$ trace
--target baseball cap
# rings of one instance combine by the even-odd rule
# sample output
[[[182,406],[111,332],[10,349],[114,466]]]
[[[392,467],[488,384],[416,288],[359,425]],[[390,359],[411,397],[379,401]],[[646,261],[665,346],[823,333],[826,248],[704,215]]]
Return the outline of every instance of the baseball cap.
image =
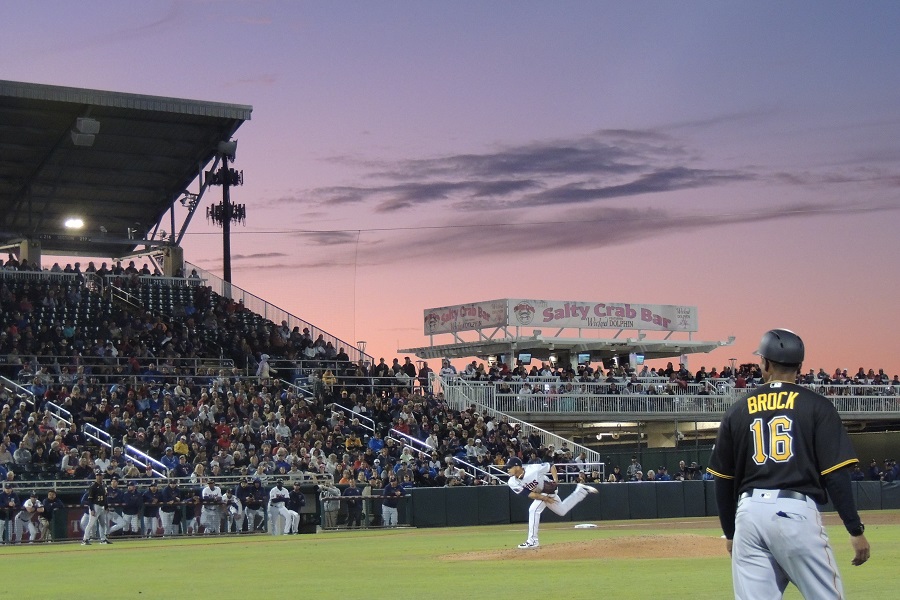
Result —
[[[522,467],[522,462],[520,458],[514,457],[510,457],[506,463],[505,468],[508,469],[512,467]]]
[[[132,480],[130,480],[127,482],[127,486],[132,487],[136,487],[136,482]]]

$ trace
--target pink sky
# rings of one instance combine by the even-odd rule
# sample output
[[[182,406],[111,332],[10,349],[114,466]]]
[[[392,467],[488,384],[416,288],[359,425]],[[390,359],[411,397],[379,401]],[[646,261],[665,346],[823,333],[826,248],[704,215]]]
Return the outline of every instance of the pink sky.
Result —
[[[424,308],[507,297],[698,305],[701,340],[737,339],[735,346],[691,359],[691,368],[749,361],[762,332],[771,327],[792,327],[808,342],[807,367],[900,370],[900,326],[894,315],[900,277],[897,266],[898,192],[900,188],[900,44],[893,32],[900,6],[888,3],[813,2],[732,4],[480,2],[428,3],[404,2],[41,2],[18,3],[15,18],[0,22],[0,77],[5,79],[253,105],[253,118],[240,128],[236,168],[244,170],[246,183],[232,198],[248,206],[248,226],[237,228],[232,242],[234,283],[346,340],[367,340],[369,354],[391,358],[399,347],[426,345],[421,316]],[[184,242],[187,259],[215,272],[221,272],[221,237],[198,214]]]

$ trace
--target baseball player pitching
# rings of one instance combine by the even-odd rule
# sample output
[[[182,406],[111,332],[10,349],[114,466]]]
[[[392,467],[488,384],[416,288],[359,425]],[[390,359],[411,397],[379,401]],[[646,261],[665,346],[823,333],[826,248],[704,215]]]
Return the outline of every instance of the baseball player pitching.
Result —
[[[558,481],[558,473],[555,465],[547,463],[531,464],[524,465],[518,457],[510,457],[505,466],[510,475],[507,484],[513,492],[519,494],[526,492],[533,501],[529,508],[528,538],[517,547],[521,549],[539,548],[539,537],[540,515],[546,507],[560,516],[564,515],[590,494],[597,494],[599,490],[580,483],[576,485],[576,490],[563,501],[556,492]]]
[[[830,497],[849,534],[855,555],[851,563],[858,566],[869,560],[870,548],[852,495],[850,470],[857,461],[846,431],[831,400],[793,383],[806,353],[801,337],[786,329],[772,329],[764,335],[757,351],[765,384],[746,393],[728,411],[722,420],[708,471],[714,476],[718,511],[732,565],[734,596],[740,600],[781,599],[789,581],[795,584],[805,599],[844,599],[841,576],[817,506]]]

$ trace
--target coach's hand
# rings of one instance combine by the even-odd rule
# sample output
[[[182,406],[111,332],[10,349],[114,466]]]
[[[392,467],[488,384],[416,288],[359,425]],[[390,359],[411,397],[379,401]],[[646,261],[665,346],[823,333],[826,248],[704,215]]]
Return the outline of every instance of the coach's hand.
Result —
[[[726,539],[726,549],[730,557],[731,555],[732,557],[733,547],[733,539]]]
[[[870,557],[870,546],[864,534],[857,536],[851,536],[850,541],[855,553],[852,563],[854,566],[858,566],[866,562]]]

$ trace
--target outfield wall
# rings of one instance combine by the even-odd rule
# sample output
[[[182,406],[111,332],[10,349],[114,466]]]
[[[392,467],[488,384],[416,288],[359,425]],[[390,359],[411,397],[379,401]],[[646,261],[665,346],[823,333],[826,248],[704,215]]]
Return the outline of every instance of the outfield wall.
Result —
[[[547,509],[542,513],[541,522],[577,522],[615,520],[698,517],[717,515],[713,480],[676,482],[607,483],[595,485],[600,493],[588,497],[565,516],[560,516]],[[481,486],[477,487],[428,488],[413,489],[406,516],[410,521],[400,521],[418,527],[436,527],[490,525],[527,522],[529,505],[532,501],[525,495],[515,495],[505,486]],[[874,481],[852,483],[858,509],[863,510],[900,509],[900,482],[885,483]],[[574,490],[574,484],[561,484],[559,492],[564,498]],[[822,511],[834,511],[830,502],[822,507]]]

